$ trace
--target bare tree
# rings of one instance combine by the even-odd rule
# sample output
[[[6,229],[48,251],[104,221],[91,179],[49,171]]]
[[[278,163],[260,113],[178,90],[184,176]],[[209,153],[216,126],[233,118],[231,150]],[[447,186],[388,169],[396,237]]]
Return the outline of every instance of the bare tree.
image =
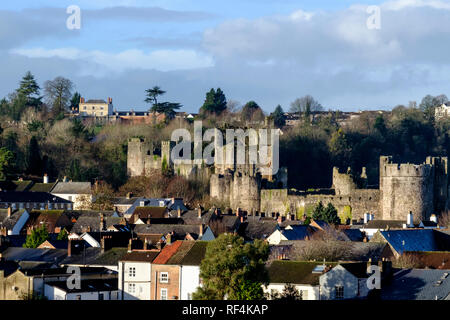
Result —
[[[66,110],[70,105],[70,100],[72,96],[72,91],[74,86],[72,82],[68,79],[61,77],[57,77],[53,80],[46,81],[44,85],[45,99],[46,103],[52,108],[52,112],[54,116],[58,115]]]
[[[291,103],[291,107],[290,110],[291,112],[308,114],[312,112],[318,111],[322,111],[323,109],[322,105],[317,101],[310,95],[306,95],[306,96],[299,98],[298,98]]]

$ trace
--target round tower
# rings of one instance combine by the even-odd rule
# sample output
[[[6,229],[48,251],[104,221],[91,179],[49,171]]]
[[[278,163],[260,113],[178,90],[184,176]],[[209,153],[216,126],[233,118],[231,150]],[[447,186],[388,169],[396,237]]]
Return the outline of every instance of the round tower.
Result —
[[[411,211],[415,221],[424,219],[428,220],[434,209],[433,201],[434,187],[434,175],[433,166],[429,164],[401,164],[393,163],[391,157],[380,157],[380,207],[382,214],[383,220],[405,220]]]

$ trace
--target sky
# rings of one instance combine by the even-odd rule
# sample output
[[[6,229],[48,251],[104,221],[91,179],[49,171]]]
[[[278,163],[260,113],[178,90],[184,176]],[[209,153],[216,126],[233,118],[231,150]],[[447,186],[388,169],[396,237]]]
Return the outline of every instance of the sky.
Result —
[[[398,105],[420,100],[426,95],[450,94],[450,0],[303,0],[172,0],[168,1],[138,0],[19,0],[0,2],[0,98],[15,90],[21,78],[29,69],[42,87],[45,81],[61,76],[71,79],[75,85],[75,89],[87,99],[105,99],[111,96],[116,110],[146,110],[150,107],[144,103],[145,90],[156,85],[167,91],[161,100],[181,103],[185,112],[197,112],[210,88],[221,88],[228,99],[243,105],[253,99],[267,112],[271,112],[279,104],[287,111],[296,98],[310,94],[327,109],[347,111],[389,109]],[[66,22],[70,15],[66,9],[72,5],[79,6],[81,15],[81,29],[67,29]],[[379,28],[368,28],[367,21],[372,21],[373,11],[367,12],[368,6],[378,6],[380,14]]]

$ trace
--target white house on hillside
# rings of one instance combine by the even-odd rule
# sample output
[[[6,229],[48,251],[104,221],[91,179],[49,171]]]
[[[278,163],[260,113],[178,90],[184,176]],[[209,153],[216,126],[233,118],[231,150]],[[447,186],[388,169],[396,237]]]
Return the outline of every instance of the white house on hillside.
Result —
[[[94,201],[91,188],[91,182],[57,182],[51,191],[51,194],[59,197],[73,202],[73,206],[74,210],[83,209],[86,205],[88,206]]]

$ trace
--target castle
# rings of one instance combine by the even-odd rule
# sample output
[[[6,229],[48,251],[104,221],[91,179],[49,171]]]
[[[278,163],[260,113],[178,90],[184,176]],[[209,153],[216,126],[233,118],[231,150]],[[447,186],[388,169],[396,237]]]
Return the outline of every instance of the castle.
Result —
[[[349,170],[344,172],[334,167],[331,188],[312,191],[299,191],[287,188],[287,168],[279,168],[277,175],[262,175],[258,164],[205,166],[194,164],[172,164],[170,157],[172,143],[164,140],[161,145],[161,155],[154,153],[152,144],[143,139],[135,138],[129,140],[128,149],[128,175],[133,176],[147,174],[153,169],[161,169],[165,161],[173,167],[174,173],[188,178],[201,177],[210,180],[210,197],[222,203],[227,203],[232,209],[239,208],[248,212],[278,213],[282,215],[292,214],[301,215],[309,213],[320,201],[325,205],[331,203],[335,206],[343,220],[348,219],[355,220],[362,219],[365,213],[372,213],[376,219],[389,220],[404,220],[408,213],[412,212],[415,221],[428,220],[432,213],[439,213],[448,208],[449,185],[448,180],[448,157],[427,157],[423,164],[394,163],[391,156],[380,156],[379,188],[368,188],[365,167],[358,176]]]
[[[152,170],[161,170],[165,164],[172,169],[174,173],[189,179],[198,178],[202,178],[209,179],[210,175],[210,169],[205,166],[194,164],[178,163],[174,164],[171,158],[171,152],[175,142],[167,141],[162,141],[161,144],[160,150],[154,148],[153,144],[145,139],[141,138],[132,138],[128,140],[127,167],[127,174],[132,177],[150,174]]]
[[[278,212],[282,214],[305,213],[312,208],[320,201],[325,205],[332,203],[337,209],[340,217],[356,220],[363,218],[364,213],[374,214],[375,219],[386,220],[404,220],[408,213],[412,212],[415,221],[424,220],[429,220],[430,214],[439,213],[448,208],[448,157],[427,157],[425,163],[419,164],[404,164],[394,163],[391,156],[380,156],[379,188],[375,189],[367,188],[367,179],[364,167],[360,176],[353,175],[349,169],[345,172],[341,172],[337,167],[333,168],[333,183],[331,189],[323,189],[316,192],[301,192],[286,189],[272,190],[261,190],[261,212]],[[360,185],[356,183],[357,177]]]

